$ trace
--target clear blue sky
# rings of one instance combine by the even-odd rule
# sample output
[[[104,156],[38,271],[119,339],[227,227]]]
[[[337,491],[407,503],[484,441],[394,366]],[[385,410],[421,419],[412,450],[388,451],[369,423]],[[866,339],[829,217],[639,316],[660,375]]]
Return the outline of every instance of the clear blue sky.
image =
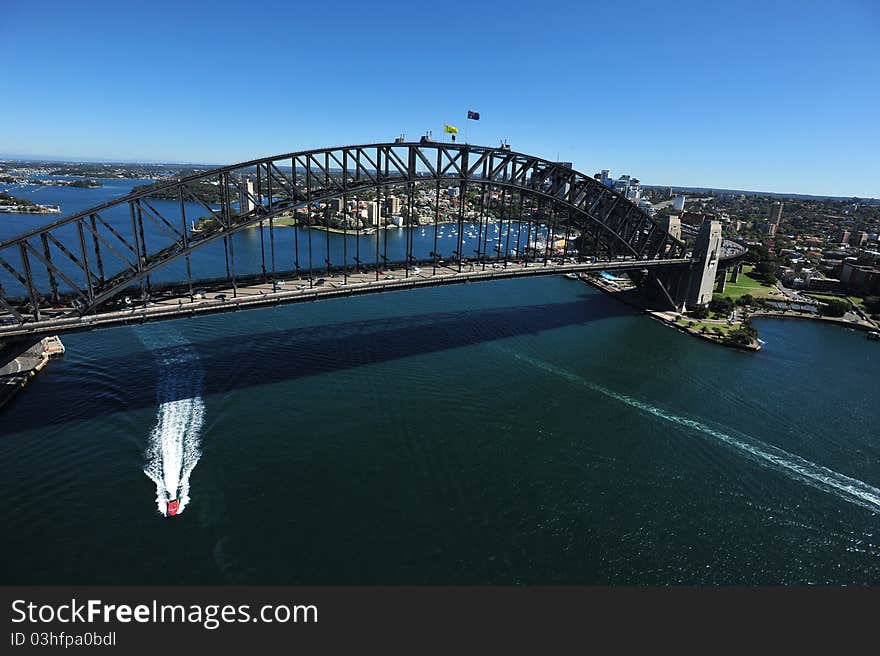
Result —
[[[430,129],[439,137],[445,122],[456,124],[464,134],[466,110],[478,110],[483,120],[469,123],[469,142],[493,145],[507,137],[513,149],[568,161],[587,174],[609,167],[615,175],[630,173],[647,183],[880,197],[880,4],[876,0],[681,2],[405,2],[274,2],[162,2],[0,0],[0,153],[62,157],[226,163],[311,147],[389,140],[402,133],[413,139]]]

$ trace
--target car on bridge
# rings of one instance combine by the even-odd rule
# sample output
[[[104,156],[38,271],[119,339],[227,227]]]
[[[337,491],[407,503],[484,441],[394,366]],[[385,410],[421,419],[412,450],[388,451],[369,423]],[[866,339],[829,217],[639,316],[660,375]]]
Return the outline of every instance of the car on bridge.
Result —
[[[218,294],[217,293],[214,297],[215,300],[221,300],[221,301],[226,299],[226,294],[222,293]]]

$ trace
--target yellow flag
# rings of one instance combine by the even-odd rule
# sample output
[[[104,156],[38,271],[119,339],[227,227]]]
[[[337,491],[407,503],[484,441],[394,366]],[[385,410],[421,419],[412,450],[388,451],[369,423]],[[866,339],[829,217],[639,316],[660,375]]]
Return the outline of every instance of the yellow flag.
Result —
[[[457,134],[458,132],[458,128],[448,124],[446,125],[445,126],[445,132],[448,133],[453,134]]]

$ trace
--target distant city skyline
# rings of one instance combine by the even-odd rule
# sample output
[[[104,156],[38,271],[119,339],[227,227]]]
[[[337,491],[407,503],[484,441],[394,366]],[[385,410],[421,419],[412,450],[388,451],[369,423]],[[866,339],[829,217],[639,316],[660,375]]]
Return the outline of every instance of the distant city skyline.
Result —
[[[880,98],[880,8],[866,0],[845,0],[830,10],[824,3],[783,1],[706,7],[698,2],[628,3],[625,8],[564,3],[516,9],[497,3],[444,3],[442,10],[389,1],[378,9],[342,1],[331,8],[269,3],[259,11],[242,3],[222,1],[202,6],[155,2],[144,8],[100,1],[87,4],[5,2],[0,57],[8,63],[0,83],[6,100],[0,110],[0,157],[92,161],[228,164],[267,155],[323,146],[390,141],[403,132],[413,141],[429,130],[441,141],[444,123],[459,127],[458,140],[492,146],[507,138],[514,150],[565,161],[590,174],[604,168],[637,176],[647,184],[863,198],[880,198],[880,132],[875,121]],[[467,121],[468,109],[480,112],[481,121]]]

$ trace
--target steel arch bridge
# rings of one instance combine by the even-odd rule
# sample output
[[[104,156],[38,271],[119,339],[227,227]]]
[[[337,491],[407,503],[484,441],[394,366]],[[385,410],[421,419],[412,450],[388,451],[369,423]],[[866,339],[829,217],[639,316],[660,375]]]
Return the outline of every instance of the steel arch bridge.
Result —
[[[480,238],[475,258],[464,257],[461,228],[453,258],[460,274],[467,265],[502,257],[507,264],[512,222],[517,221],[517,260],[549,260],[556,256],[550,245],[556,229],[565,229],[565,250],[560,261],[585,267],[610,262],[617,268],[649,268],[690,262],[686,244],[613,189],[565,165],[500,147],[434,142],[424,138],[419,142],[397,142],[315,149],[248,161],[174,180],[71,215],[0,243],[0,336],[30,334],[74,324],[85,330],[115,301],[139,287],[145,303],[152,289],[151,276],[178,259],[186,261],[188,297],[200,283],[191,276],[191,255],[211,243],[223,242],[226,255],[228,281],[236,288],[233,234],[255,225],[268,226],[269,268],[261,229],[262,280],[277,279],[274,222],[292,215],[299,226],[316,227],[334,199],[361,201],[365,196],[380,207],[393,190],[404,190],[407,221],[413,225],[415,189],[433,189],[434,248],[428,261],[435,275],[440,258],[436,246],[437,225],[441,218],[441,187],[458,188],[458,228],[464,220],[467,190],[479,189]],[[489,205],[495,200],[496,220],[508,221],[508,247],[490,255],[487,251]],[[407,277],[417,263],[409,236],[403,264]],[[374,271],[392,266],[386,255],[381,255],[377,233]],[[539,224],[546,234],[546,252],[537,252]],[[342,233],[361,236],[360,222],[352,229],[344,217]],[[192,212],[193,205],[208,219],[195,227]],[[156,202],[156,197],[174,201],[172,211]],[[362,272],[368,265],[358,257],[351,266]],[[521,233],[527,230],[526,250],[519,249]],[[295,273],[300,273],[298,244]],[[343,269],[347,277],[350,264],[344,260]]]

